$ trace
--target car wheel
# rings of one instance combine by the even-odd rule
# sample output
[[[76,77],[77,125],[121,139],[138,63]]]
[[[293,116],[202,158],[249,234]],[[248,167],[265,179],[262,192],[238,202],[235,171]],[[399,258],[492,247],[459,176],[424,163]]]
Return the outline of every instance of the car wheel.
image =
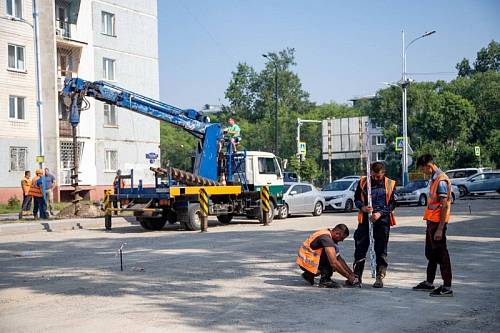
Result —
[[[353,210],[353,201],[350,199],[349,198],[346,202],[344,210],[344,212],[352,212]]]
[[[418,201],[418,206],[425,206],[427,203],[427,198],[425,194],[421,194]]]
[[[286,204],[285,204],[279,209],[278,218],[279,219],[286,219],[288,217],[289,209],[288,205]]]
[[[455,195],[454,193],[451,193],[451,204],[454,204],[455,200],[456,200]]]
[[[467,195],[467,191],[468,192],[466,187],[462,185],[459,185],[458,188],[459,189],[460,197],[463,197]]]
[[[322,214],[323,210],[323,206],[321,202],[317,202],[314,208],[314,210],[312,214],[314,215],[312,216],[320,216]]]

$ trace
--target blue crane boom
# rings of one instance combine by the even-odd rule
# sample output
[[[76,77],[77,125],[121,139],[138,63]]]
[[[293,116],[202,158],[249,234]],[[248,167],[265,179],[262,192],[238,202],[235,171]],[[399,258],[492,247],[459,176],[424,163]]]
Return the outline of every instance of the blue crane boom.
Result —
[[[111,105],[115,105],[170,124],[186,131],[199,139],[193,171],[194,174],[216,181],[218,177],[218,158],[219,140],[223,139],[223,132],[219,123],[210,123],[207,117],[195,110],[185,110],[141,95],[103,81],[89,81],[79,78],[66,78],[63,93],[65,103],[70,109],[70,123],[74,128],[80,123],[80,113],[84,97],[91,97]]]

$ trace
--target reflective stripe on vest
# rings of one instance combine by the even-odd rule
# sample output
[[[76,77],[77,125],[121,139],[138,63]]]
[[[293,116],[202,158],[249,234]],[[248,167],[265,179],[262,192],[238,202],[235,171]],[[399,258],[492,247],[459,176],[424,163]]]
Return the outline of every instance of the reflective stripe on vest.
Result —
[[[39,176],[35,176],[33,179],[31,186],[28,193],[29,196],[39,197],[43,197],[43,195],[42,191],[40,187],[36,185],[37,181],[40,177]]]
[[[307,238],[299,249],[297,257],[296,262],[299,266],[312,273],[315,274],[317,273],[321,255],[323,251],[323,248],[313,250],[310,245],[314,240],[320,236],[325,235],[331,236],[331,231],[327,229],[325,230],[320,230],[314,233]]]
[[[428,204],[424,212],[423,219],[428,221],[435,222],[440,222],[441,216],[441,208],[442,206],[440,201],[441,199],[437,192],[438,186],[441,181],[446,181],[447,185],[447,209],[444,222],[448,223],[450,215],[451,207],[451,183],[449,179],[445,173],[440,171],[436,171],[438,172],[434,180],[431,180],[429,191],[429,195]]]
[[[394,180],[384,177],[384,181],[386,196],[386,205],[388,205],[396,184]],[[365,196],[364,191],[363,191],[366,185],[366,176],[360,177],[361,199],[364,204],[366,200]],[[391,212],[390,215],[390,225],[392,226],[396,225],[396,222],[395,217],[393,212]],[[364,214],[360,209],[358,212],[358,223],[362,224],[363,220],[363,214]]]

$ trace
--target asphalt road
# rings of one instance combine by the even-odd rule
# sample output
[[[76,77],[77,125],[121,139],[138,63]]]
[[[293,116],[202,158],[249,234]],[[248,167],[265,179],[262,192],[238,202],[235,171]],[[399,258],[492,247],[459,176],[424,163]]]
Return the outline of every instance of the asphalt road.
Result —
[[[251,220],[239,219],[229,226],[221,226],[213,219],[208,233],[179,231],[175,225],[158,232],[146,232],[138,226],[123,223],[107,233],[102,228],[7,235],[0,236],[0,332],[213,332],[217,331],[278,332],[500,332],[500,326],[500,217],[500,199],[495,197],[457,201],[452,210],[453,218],[449,226],[448,241],[453,267],[455,296],[451,298],[430,298],[427,293],[411,291],[411,287],[425,278],[424,235],[425,226],[421,219],[422,207],[401,207],[397,209],[398,227],[392,229],[389,247],[389,270],[384,289],[372,289],[369,271],[365,270],[363,289],[321,289],[305,285],[294,262],[296,251],[303,240],[313,231],[345,222],[351,230],[351,235],[344,243],[344,257],[352,263],[355,213],[328,213],[319,217],[303,216],[275,221],[270,227],[264,227]],[[120,261],[116,251],[123,243],[124,249],[124,270],[120,272]],[[338,282],[344,280],[338,275],[333,275]]]

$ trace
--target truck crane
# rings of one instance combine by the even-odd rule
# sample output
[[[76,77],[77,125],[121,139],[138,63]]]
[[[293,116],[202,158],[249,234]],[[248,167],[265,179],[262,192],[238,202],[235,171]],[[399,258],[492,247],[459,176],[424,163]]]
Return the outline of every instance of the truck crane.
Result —
[[[119,176],[125,179],[130,179],[130,187],[119,188],[108,198],[113,202],[120,202],[125,210],[131,210],[144,228],[150,230],[160,230],[167,222],[174,223],[179,222],[186,230],[200,230],[200,212],[198,196],[202,187],[210,197],[209,214],[215,215],[222,224],[230,223],[234,215],[245,215],[249,217],[262,219],[259,200],[259,192],[262,186],[269,186],[271,206],[267,220],[272,221],[276,211],[282,204],[283,179],[281,169],[277,159],[272,153],[252,151],[233,152],[231,143],[224,150],[224,132],[220,124],[211,122],[203,113],[190,109],[183,109],[152,99],[103,81],[89,81],[79,78],[66,78],[62,92],[64,103],[69,109],[69,121],[74,129],[79,125],[81,111],[85,109],[87,96],[167,123],[184,130],[198,139],[192,172],[177,169],[173,167],[165,168],[150,168],[155,175],[155,187],[144,187],[141,179],[135,187],[133,170],[127,175]],[[111,218],[106,223],[106,228],[111,230]]]

